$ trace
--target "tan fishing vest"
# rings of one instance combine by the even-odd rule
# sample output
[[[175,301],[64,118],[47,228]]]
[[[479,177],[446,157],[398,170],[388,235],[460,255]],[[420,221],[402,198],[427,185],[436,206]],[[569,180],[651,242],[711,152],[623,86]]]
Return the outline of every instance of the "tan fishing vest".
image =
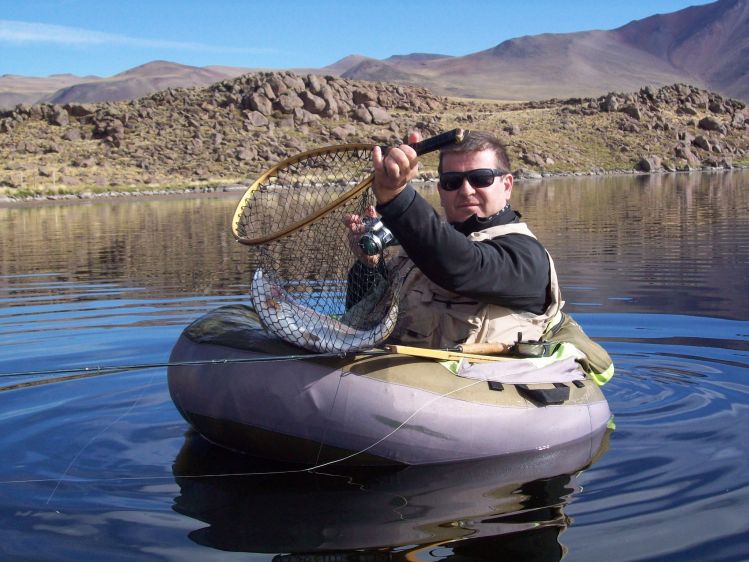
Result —
[[[401,313],[391,340],[402,344],[433,348],[446,348],[465,343],[487,342],[511,344],[515,342],[520,331],[524,340],[538,340],[550,326],[560,320],[563,304],[553,259],[549,256],[551,302],[543,314],[538,315],[528,312],[520,312],[498,305],[478,302],[446,290],[429,280],[402,251],[396,258],[396,266],[405,278],[400,292],[400,305]],[[478,242],[495,238],[502,235],[519,233],[535,238],[525,223],[512,223],[488,228],[469,235],[469,239]]]

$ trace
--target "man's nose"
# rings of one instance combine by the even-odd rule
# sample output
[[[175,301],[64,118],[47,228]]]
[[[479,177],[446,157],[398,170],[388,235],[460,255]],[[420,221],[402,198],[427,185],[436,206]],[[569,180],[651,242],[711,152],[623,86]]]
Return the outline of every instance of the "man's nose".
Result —
[[[468,177],[464,177],[463,176],[461,185],[459,189],[460,192],[466,191],[467,193],[471,193],[475,191],[475,189],[470,183],[468,179]]]

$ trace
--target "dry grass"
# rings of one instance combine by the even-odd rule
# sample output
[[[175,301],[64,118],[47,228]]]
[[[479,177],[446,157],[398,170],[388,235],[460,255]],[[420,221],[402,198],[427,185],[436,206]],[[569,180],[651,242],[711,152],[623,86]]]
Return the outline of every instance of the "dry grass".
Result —
[[[88,192],[165,190],[246,182],[276,161],[238,162],[232,155],[233,150],[250,142],[260,151],[267,140],[273,140],[275,135],[259,130],[249,133],[240,126],[241,116],[236,114],[237,125],[223,130],[226,160],[207,159],[188,150],[196,134],[206,142],[215,131],[208,117],[198,123],[197,129],[165,113],[158,118],[172,126],[155,127],[137,123],[126,131],[124,150],[112,150],[99,140],[67,141],[60,139],[66,128],[52,126],[43,121],[30,119],[17,125],[12,132],[0,135],[0,196],[21,197]],[[391,111],[401,134],[426,122],[434,132],[459,127],[497,132],[506,141],[514,168],[554,174],[597,171],[631,171],[643,156],[655,155],[678,168],[686,163],[675,160],[674,149],[678,143],[677,130],[693,136],[707,135],[714,144],[736,147],[733,154],[715,154],[691,147],[699,158],[730,156],[734,165],[749,166],[749,136],[745,130],[730,129],[724,136],[699,130],[695,123],[708,114],[707,110],[696,116],[679,115],[669,106],[637,123],[620,112],[583,114],[579,109],[562,103],[530,105],[526,103],[453,98],[445,111],[416,115],[403,111]],[[301,130],[283,129],[284,137],[295,140],[305,149],[340,142],[330,138],[329,132],[334,126],[351,124],[346,119],[320,121]],[[394,132],[384,128],[358,125],[356,134],[348,142],[375,142],[370,135]],[[437,155],[429,154],[422,158],[422,169],[427,176],[437,171]],[[137,155],[148,157],[157,163],[145,170]],[[638,132],[626,132],[621,128],[624,121],[636,124]],[[530,165],[524,155],[537,155],[544,164]],[[168,159],[160,151],[163,146],[169,146]],[[196,174],[196,167],[205,167],[205,173]]]

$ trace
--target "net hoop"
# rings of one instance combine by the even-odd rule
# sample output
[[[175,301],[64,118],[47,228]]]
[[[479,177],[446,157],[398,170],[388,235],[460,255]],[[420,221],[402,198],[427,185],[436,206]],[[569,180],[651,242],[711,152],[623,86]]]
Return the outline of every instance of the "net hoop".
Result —
[[[256,190],[270,178],[277,176],[278,172],[306,159],[324,154],[329,154],[367,150],[371,151],[377,145],[362,143],[352,143],[323,147],[303,152],[278,163],[266,171],[253,182],[244,193],[235,210],[232,221],[232,233],[236,240],[242,244],[252,246],[266,243],[282,237],[301,228],[325,215],[345,202],[354,197],[370,186],[375,178],[373,173],[361,181],[357,185],[322,208],[302,219],[292,224],[263,236],[251,238],[242,235],[239,231],[239,226],[245,209],[255,194]]]

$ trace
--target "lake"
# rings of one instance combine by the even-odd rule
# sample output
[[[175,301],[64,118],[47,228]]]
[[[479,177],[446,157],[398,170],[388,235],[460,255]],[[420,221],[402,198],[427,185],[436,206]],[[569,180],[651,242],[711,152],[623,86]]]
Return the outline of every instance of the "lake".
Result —
[[[164,364],[182,328],[205,312],[224,304],[247,302],[251,269],[246,249],[233,241],[229,223],[240,194],[104,200],[0,207],[0,435],[0,558],[10,560],[200,560],[204,561],[557,560],[749,560],[749,171],[665,175],[558,178],[516,183],[511,201],[555,258],[567,310],[613,356],[617,374],[603,389],[617,422],[592,465],[571,474],[545,475],[543,453],[450,466],[348,472],[328,466],[323,472],[275,474],[279,467],[219,449],[191,432],[169,398]],[[144,367],[105,374],[95,369],[113,365]]]

